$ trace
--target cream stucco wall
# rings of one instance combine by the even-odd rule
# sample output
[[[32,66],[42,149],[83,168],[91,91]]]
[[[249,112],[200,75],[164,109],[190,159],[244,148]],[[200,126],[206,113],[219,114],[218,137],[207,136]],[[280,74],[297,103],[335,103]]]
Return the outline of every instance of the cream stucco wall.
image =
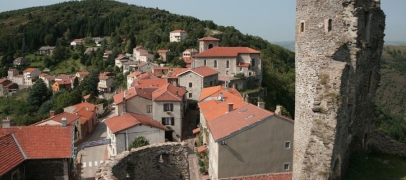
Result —
[[[167,125],[165,126],[169,127],[174,130],[173,137],[174,141],[178,141],[182,140],[180,139],[182,132],[183,112],[183,103],[179,102],[159,101],[153,101],[153,119],[156,120],[161,123],[163,117],[174,117],[174,125]],[[164,111],[164,104],[166,104],[167,103],[172,103],[173,105],[173,110],[172,112],[168,112]]]
[[[125,101],[126,105],[126,112],[142,114],[142,115],[146,115],[152,118],[153,117],[152,113],[154,109],[154,108],[152,105],[152,100],[147,99],[139,96],[136,96],[132,98]],[[121,104],[116,105],[115,111],[115,115],[120,115],[123,111],[123,103],[119,103]],[[152,110],[149,114],[147,111],[147,105],[151,105],[152,106]],[[157,119],[156,119],[156,120],[160,121]]]
[[[218,143],[214,142],[214,140],[212,135],[209,131],[209,136],[208,136],[210,140],[209,141],[208,147],[209,147],[208,153],[209,159],[209,174],[212,178],[213,180],[217,180],[218,178],[219,169],[218,165],[219,155],[219,147]]]

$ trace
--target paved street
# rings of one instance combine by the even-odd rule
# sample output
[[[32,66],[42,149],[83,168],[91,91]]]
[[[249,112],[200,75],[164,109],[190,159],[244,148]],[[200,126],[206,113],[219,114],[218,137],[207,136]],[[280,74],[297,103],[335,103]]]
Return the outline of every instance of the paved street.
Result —
[[[101,145],[103,146],[89,147],[84,149],[80,149],[78,153],[78,156],[82,155],[82,164],[81,175],[82,179],[94,179],[95,173],[97,168],[100,163],[104,162],[105,158],[106,149],[107,145]],[[99,140],[101,139],[105,139],[107,135],[106,134],[106,126],[104,122],[100,122],[93,134],[90,137],[86,142]]]

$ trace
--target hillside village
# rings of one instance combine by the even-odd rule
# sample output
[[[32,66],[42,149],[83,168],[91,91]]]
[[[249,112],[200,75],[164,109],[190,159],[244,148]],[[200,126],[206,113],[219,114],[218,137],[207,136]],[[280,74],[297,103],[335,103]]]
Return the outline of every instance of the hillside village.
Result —
[[[196,170],[204,176],[218,179],[261,174],[288,177],[292,169],[293,120],[281,115],[281,107],[277,107],[276,113],[265,109],[265,102],[261,101],[254,105],[250,104],[250,99],[238,91],[260,87],[263,76],[260,51],[247,47],[219,47],[219,39],[209,36],[197,39],[198,50],[192,48],[186,49],[179,55],[179,59],[184,62],[184,67],[173,67],[164,65],[168,55],[173,52],[169,49],[159,49],[156,56],[145,47],[137,46],[133,48],[133,53],[117,54],[114,65],[121,71],[99,73],[97,81],[98,96],[92,93],[82,95],[82,102],[63,108],[63,112],[56,112],[51,109],[47,118],[20,129],[20,126],[14,126],[13,119],[7,118],[2,122],[2,141],[20,146],[19,142],[28,134],[34,132],[43,137],[42,127],[51,127],[58,131],[65,131],[68,126],[72,133],[66,133],[60,137],[68,140],[68,146],[55,147],[62,151],[71,152],[62,169],[56,169],[43,157],[37,157],[37,161],[43,164],[43,170],[54,171],[53,177],[59,176],[68,179],[72,178],[71,172],[79,172],[91,167],[93,160],[95,167],[99,159],[113,158],[123,152],[130,150],[130,144],[138,138],[143,137],[151,144],[169,142],[187,142],[195,154],[191,155],[200,166]],[[86,79],[90,72],[85,70],[70,74],[49,75],[49,69],[26,67],[21,74],[17,68],[9,68],[7,78],[1,79],[3,96],[11,96],[21,90],[31,88],[41,80],[54,94],[60,91],[72,91]],[[101,123],[105,123],[105,133],[108,141],[107,149],[101,149],[107,153],[106,157],[96,157],[85,162],[82,161],[85,148],[81,149],[87,138],[91,137]],[[22,171],[32,160],[25,156],[21,161],[9,164],[1,173],[1,177],[29,177],[40,176],[34,171]],[[175,30],[169,33],[170,41],[180,42],[188,36],[185,30]],[[106,38],[92,38],[96,46],[87,48],[84,54],[94,53],[100,46],[108,44]],[[113,81],[120,73],[126,76],[124,82],[126,88],[114,88]],[[225,146],[245,157],[251,158],[244,161],[237,159],[232,161]],[[44,56],[51,56],[55,47],[44,46],[38,49],[38,53]],[[249,164],[254,167],[266,164],[274,168],[233,169],[227,168],[238,163],[238,167],[245,167]],[[13,62],[15,67],[23,67],[29,63],[24,57],[18,57]],[[17,154],[23,154],[31,148],[30,143],[26,143],[22,149],[11,149]],[[70,44],[73,48],[84,45],[84,38],[72,40]],[[258,131],[270,131],[275,132],[263,137],[260,141],[256,140]],[[111,98],[110,103],[94,104],[94,99]],[[112,55],[112,51],[106,49],[103,53],[104,60]],[[250,150],[252,146],[263,147],[255,151]],[[58,141],[55,136],[48,139]],[[9,139],[10,132],[14,139]],[[92,146],[86,150],[93,151]],[[67,158],[61,155],[61,159]]]

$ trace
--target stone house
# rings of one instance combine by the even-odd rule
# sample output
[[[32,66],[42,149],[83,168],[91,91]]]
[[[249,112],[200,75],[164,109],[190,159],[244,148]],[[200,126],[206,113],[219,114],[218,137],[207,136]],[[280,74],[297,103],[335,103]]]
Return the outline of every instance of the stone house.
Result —
[[[157,121],[152,119],[148,116],[134,113],[127,113],[107,119],[105,121],[107,128],[107,138],[111,140],[111,142],[108,146],[109,157],[115,156],[121,152],[131,150],[128,149],[131,144],[137,137],[142,136],[148,140],[150,144],[165,142],[165,131],[168,130],[166,127]]]
[[[33,84],[33,80],[37,79],[41,73],[41,71],[37,68],[28,68],[23,71],[24,81],[25,85],[30,86],[34,85]]]
[[[114,102],[116,104],[115,113],[116,116],[120,115],[126,112],[146,115],[152,118],[153,117],[153,113],[152,104],[153,106],[152,97],[152,92],[158,88],[150,89],[142,88],[135,88],[133,87],[129,89],[121,92],[113,96]]]
[[[31,179],[34,177],[37,179],[56,179],[67,180],[72,179],[71,175],[73,171],[74,144],[74,126],[30,126],[12,127],[0,128],[0,144],[4,145],[0,149],[0,162],[1,166],[0,171],[0,179]]]
[[[198,39],[199,43],[199,52],[203,52],[214,47],[219,47],[219,39],[209,36],[206,37]]]
[[[115,66],[119,67],[120,69],[123,65],[123,63],[128,62],[130,59],[126,56],[123,54],[118,54],[118,55],[115,60]]]
[[[42,79],[44,83],[45,83],[47,87],[50,87],[51,83],[52,85],[55,80],[55,77],[45,73],[41,73],[39,76],[39,79]]]
[[[70,106],[64,108],[64,112],[74,114],[78,116],[80,116],[80,132],[81,132],[79,137],[82,138],[91,133],[97,121],[97,116],[102,114],[103,112],[103,107],[102,103],[101,106],[92,104],[87,102],[83,102]]]
[[[66,79],[60,80],[55,79],[55,81],[52,85],[52,89],[54,93],[59,91],[63,89],[68,90],[68,91],[72,90],[72,83],[71,79]]]
[[[159,58],[163,61],[165,61],[163,62],[167,61],[167,56],[170,52],[170,50],[160,49],[162,50],[158,50],[157,53],[159,54]]]
[[[179,74],[180,74],[188,70],[188,68],[171,68],[167,71],[169,72],[165,75],[161,77],[164,78],[166,78],[168,83],[169,83],[175,86],[180,86],[178,75]]]
[[[6,97],[13,94],[14,91],[15,93],[18,89],[18,84],[15,83],[9,80],[5,79],[0,79],[0,97],[4,97],[4,96]]]
[[[39,54],[42,55],[52,55],[55,48],[55,46],[42,46],[38,51]]]
[[[78,71],[75,75],[78,79],[79,77],[78,81],[81,82],[84,78],[85,77],[88,75],[89,75],[90,72],[86,71]]]
[[[170,42],[179,42],[187,38],[187,32],[183,30],[173,30],[175,31],[171,31],[169,35],[170,37]]]
[[[185,87],[188,92],[187,97],[188,100],[198,101],[202,89],[207,87],[216,86],[218,82],[218,75],[220,72],[207,66],[201,66],[196,68],[192,68],[184,72],[177,75],[179,80],[179,85],[183,87]]]
[[[153,113],[153,119],[157,120],[161,120],[161,123],[170,129],[166,133],[165,138],[171,141],[176,141],[180,142],[182,137],[182,126],[184,115],[186,111],[187,106],[185,94],[188,92],[184,89],[179,87],[174,86],[168,83],[166,85],[162,86],[156,90],[152,92],[152,96],[153,106],[152,105]]]
[[[266,110],[258,106],[265,106],[261,103],[257,106],[247,103],[238,108],[234,108],[232,103],[223,104],[222,107],[227,107],[227,111],[222,111],[221,115],[207,122],[207,129],[200,134],[207,137],[206,141],[207,145],[198,148],[201,152],[208,151],[209,161],[209,173],[212,179],[218,179],[232,177],[247,176],[274,173],[281,173],[292,172],[293,152],[293,133],[294,121]],[[210,111],[204,111],[204,115],[210,115]]]
[[[71,46],[84,45],[84,39],[74,39],[70,44]]]
[[[19,85],[23,85],[25,84],[24,79],[24,78],[23,74],[19,74],[19,71],[17,69],[11,68],[8,70],[8,74],[7,79],[13,81],[13,82],[18,84]]]
[[[234,86],[238,89],[245,89],[244,84],[238,81],[241,78],[235,78],[236,75],[240,74],[249,79],[259,86],[261,85],[262,77],[262,63],[260,57],[260,52],[251,48],[247,47],[214,47],[195,55],[192,67],[208,66],[217,70],[220,72],[219,76],[219,80],[226,79],[225,81],[230,81],[230,86]]]
[[[50,117],[47,119],[45,119],[31,125],[32,126],[60,126],[64,123],[66,123],[66,125],[71,125],[75,127],[74,137],[74,141],[76,142],[82,138],[83,136],[84,138],[83,133],[85,133],[85,129],[82,128],[80,123],[81,119],[81,117],[76,114],[71,113],[67,112],[63,112],[55,115],[55,113],[52,109],[50,112]]]
[[[102,74],[99,75],[98,90],[105,92],[111,92],[113,83],[113,78],[110,76],[108,76],[102,73]]]
[[[137,62],[133,61],[130,61],[122,63],[123,69],[123,74],[126,74],[128,72],[133,71],[138,64]]]
[[[192,57],[196,54],[200,52],[199,51],[193,48],[189,49],[187,49],[183,52],[182,53],[182,57]]]
[[[150,62],[141,62],[134,67],[134,71],[147,72],[151,72],[154,67],[158,67],[159,66],[155,64]]]
[[[16,58],[13,62],[13,65],[15,66],[19,66],[26,65],[30,62],[28,60],[22,57],[20,57]]]

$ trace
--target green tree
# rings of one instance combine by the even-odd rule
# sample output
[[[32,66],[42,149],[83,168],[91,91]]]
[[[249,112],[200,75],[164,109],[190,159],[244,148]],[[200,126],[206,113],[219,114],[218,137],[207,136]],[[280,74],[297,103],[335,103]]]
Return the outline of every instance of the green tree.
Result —
[[[97,89],[99,81],[99,75],[97,71],[96,70],[92,70],[89,74],[89,75],[84,78],[80,85],[82,90],[87,92],[88,93],[92,94],[93,96],[97,96],[98,94],[98,89]]]
[[[48,93],[48,89],[42,79],[38,79],[29,92],[27,99],[27,104],[33,108],[34,110],[38,110],[41,105],[47,100],[49,94]]]
[[[132,143],[133,144],[130,144],[128,149],[136,148],[144,146],[149,145],[149,143],[148,139],[144,138],[146,137],[140,136],[135,139],[134,140]]]
[[[77,77],[76,77],[73,82],[73,85],[74,89],[77,89],[79,85],[79,81]]]
[[[64,91],[63,93],[56,98],[54,105],[54,109],[56,114],[63,112],[63,108],[64,108],[73,104],[72,101],[72,99],[70,93],[68,91]]]

